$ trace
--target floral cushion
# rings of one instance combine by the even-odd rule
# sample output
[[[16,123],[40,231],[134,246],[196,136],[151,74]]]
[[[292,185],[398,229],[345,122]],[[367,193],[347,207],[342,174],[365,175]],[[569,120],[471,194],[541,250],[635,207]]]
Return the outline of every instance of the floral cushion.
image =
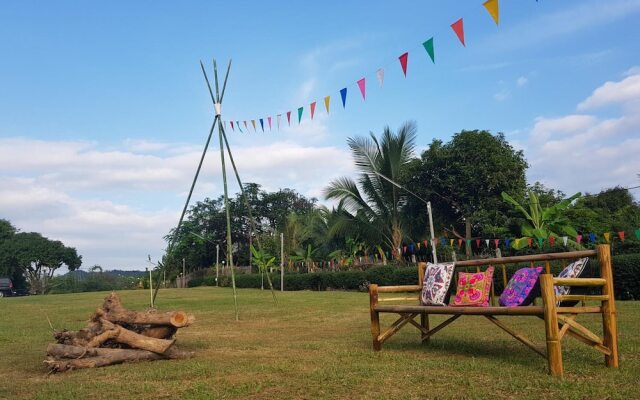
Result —
[[[454,268],[454,263],[447,263],[437,264],[427,263],[427,267],[426,267],[421,295],[421,300],[424,305],[439,305],[444,306],[447,299],[447,295],[453,274]]]
[[[489,266],[485,272],[469,273],[459,273],[457,289],[452,306],[489,306],[489,297],[493,274],[494,268],[493,266]]]
[[[499,299],[499,303],[501,306],[512,307],[530,305],[535,296],[535,289],[539,281],[539,276],[544,267],[535,267],[533,268],[523,268],[516,271],[507,284]]]
[[[575,261],[567,266],[558,276],[558,278],[576,278],[580,276],[584,271],[586,265],[587,265],[589,258],[587,257]],[[558,296],[562,295],[566,295],[570,293],[571,287],[569,286],[554,286],[555,295]],[[577,302],[573,303],[576,304]]]

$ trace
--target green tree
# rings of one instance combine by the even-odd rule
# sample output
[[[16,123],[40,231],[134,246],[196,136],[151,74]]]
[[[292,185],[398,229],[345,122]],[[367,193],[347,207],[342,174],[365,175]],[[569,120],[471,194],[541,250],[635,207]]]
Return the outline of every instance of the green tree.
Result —
[[[528,165],[521,150],[515,150],[507,141],[502,133],[494,135],[485,130],[462,131],[456,134],[447,144],[436,138],[422,154],[420,162],[411,163],[409,184],[420,197],[430,200],[438,224],[457,237],[469,239],[474,235],[498,235],[506,233],[509,220],[506,207],[501,198],[502,191],[510,193],[517,199],[523,199],[526,186],[525,172]],[[410,197],[407,202],[423,231],[428,225],[425,220],[426,212],[424,204]],[[464,225],[464,234],[459,231]]]
[[[356,227],[363,239],[377,242],[370,245],[378,245],[380,237],[391,250],[399,248],[405,235],[401,220],[401,208],[405,195],[395,186],[381,177],[384,176],[394,181],[400,181],[413,155],[415,147],[416,127],[413,122],[405,122],[395,134],[388,126],[384,128],[380,140],[372,133],[367,137],[348,138],[348,143],[359,172],[358,183],[347,177],[337,178],[325,190],[325,198],[339,200],[343,218],[336,221],[334,231]],[[395,252],[397,258],[401,255]]]

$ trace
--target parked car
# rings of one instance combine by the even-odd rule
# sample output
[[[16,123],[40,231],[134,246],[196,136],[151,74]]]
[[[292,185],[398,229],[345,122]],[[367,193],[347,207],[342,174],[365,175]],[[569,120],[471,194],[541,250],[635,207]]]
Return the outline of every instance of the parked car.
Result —
[[[0,297],[9,296],[11,296],[15,294],[15,293],[11,279],[7,278],[0,278]]]

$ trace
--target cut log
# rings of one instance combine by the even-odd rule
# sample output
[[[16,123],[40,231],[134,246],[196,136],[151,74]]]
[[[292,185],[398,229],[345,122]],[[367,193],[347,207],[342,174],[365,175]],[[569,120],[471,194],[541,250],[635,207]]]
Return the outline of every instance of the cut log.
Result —
[[[120,323],[146,325],[169,325],[178,328],[187,326],[191,324],[195,321],[195,317],[182,311],[177,311],[164,313],[146,312],[137,312],[125,309],[121,304],[119,297],[116,293],[111,293],[105,300],[102,308],[104,311],[104,318],[115,323]]]
[[[47,348],[47,355],[59,359],[76,359],[94,357],[98,356],[119,358],[124,354],[129,354],[129,357],[133,357],[133,355],[146,356],[150,353],[158,356],[158,359],[181,359],[193,357],[195,353],[179,350],[177,347],[173,346],[163,354],[152,353],[145,350],[131,349],[92,348],[59,344],[49,344]]]
[[[57,343],[73,345],[80,346],[85,346],[96,336],[103,332],[100,323],[96,322],[92,322],[87,327],[82,329],[78,331],[68,331],[66,330],[54,332],[54,337]]]
[[[171,326],[156,326],[154,327],[150,327],[142,329],[139,333],[142,335],[153,338],[162,339],[171,339],[176,332],[178,328]]]
[[[145,350],[160,354],[164,353],[174,344],[175,340],[160,339],[148,337],[129,330],[119,325],[110,322],[102,318],[100,321],[104,332],[93,338],[87,345],[87,347],[98,347],[108,340],[113,340],[119,343],[125,344],[133,348],[138,349]]]

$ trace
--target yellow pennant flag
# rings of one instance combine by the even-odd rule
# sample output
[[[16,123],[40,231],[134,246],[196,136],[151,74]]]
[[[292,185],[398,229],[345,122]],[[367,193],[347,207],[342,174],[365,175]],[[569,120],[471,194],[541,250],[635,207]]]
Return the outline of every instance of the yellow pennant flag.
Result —
[[[450,239],[450,246],[453,247],[454,243],[454,239]]]
[[[326,96],[325,98],[324,96],[324,102],[327,113],[329,113],[330,105],[330,96]]]
[[[256,122],[255,120],[251,120],[252,125],[254,129],[255,132],[256,130]]]
[[[499,24],[499,0],[488,0],[483,3],[483,5],[491,16],[497,25]]]
[[[603,235],[607,243],[611,242],[610,241],[610,237],[611,233],[609,232],[605,232]]]

